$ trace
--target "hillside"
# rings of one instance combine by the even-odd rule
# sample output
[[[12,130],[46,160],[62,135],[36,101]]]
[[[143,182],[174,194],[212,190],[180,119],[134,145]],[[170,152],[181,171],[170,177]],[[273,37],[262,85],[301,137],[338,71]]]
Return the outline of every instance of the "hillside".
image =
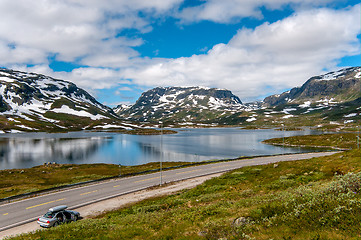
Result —
[[[296,87],[279,95],[273,95],[265,98],[263,102],[266,107],[272,107],[284,104],[305,104],[305,102],[316,103],[314,102],[325,103],[341,103],[351,101],[361,97],[361,67],[353,67],[351,68],[342,69],[336,72],[332,72],[322,75],[313,77],[308,80],[300,87]]]
[[[347,125],[356,126],[361,120],[361,78],[360,67],[352,67],[310,78],[301,87],[297,87],[281,94],[267,97],[262,102],[244,103],[229,90],[203,87],[158,87],[144,92],[133,106],[120,105],[116,108],[112,109],[100,103],[88,93],[71,82],[56,79],[36,73],[28,73],[0,68],[0,125],[2,132],[44,131],[48,132],[57,131],[101,130],[106,129],[130,130],[149,123],[157,124],[162,120],[166,126],[187,126],[196,124],[210,126],[237,125],[253,127],[277,127],[283,124],[295,126],[317,126],[329,128],[340,129],[339,125]]]
[[[316,126],[321,129],[326,130],[355,129],[361,121],[361,67],[355,67],[342,69],[322,75],[313,77],[306,81],[301,87],[297,87],[278,95],[274,95],[266,97],[259,108],[255,108],[249,111],[243,111],[219,120],[223,121],[223,124],[236,122],[243,119],[242,125],[258,127],[280,127],[284,125],[291,127],[308,126]]]
[[[170,126],[175,126],[195,124],[205,124],[209,126],[224,125],[261,126],[279,126],[283,124],[302,126],[329,125],[339,125],[356,123],[361,120],[360,110],[361,104],[361,78],[360,67],[351,67],[310,78],[300,87],[296,87],[284,93],[267,97],[261,102],[244,103],[229,90],[197,87],[170,87],[164,88],[160,87],[144,92],[133,106],[120,105],[113,110],[122,118],[144,122],[152,122],[165,121]]]
[[[109,124],[118,124],[117,128],[130,129],[130,126],[122,125],[116,115],[111,108],[104,106],[88,93],[71,82],[55,79],[40,74],[23,72],[5,69],[0,69],[0,127],[3,132],[42,131],[69,131],[99,128],[109,126]]]
[[[115,110],[122,118],[143,121],[160,121],[191,122],[206,121],[216,123],[219,117],[232,114],[246,108],[246,106],[242,104],[241,100],[230,91],[221,89],[198,87],[158,87],[143,93],[134,105],[128,107],[120,106]]]

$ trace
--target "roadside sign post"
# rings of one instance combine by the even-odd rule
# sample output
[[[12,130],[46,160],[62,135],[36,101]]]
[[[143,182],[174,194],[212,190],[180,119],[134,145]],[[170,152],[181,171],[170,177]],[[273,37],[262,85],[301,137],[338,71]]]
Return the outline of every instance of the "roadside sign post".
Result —
[[[360,129],[358,129],[357,144],[357,149],[360,149],[360,142],[361,138],[360,140],[361,125],[357,127]]]
[[[160,159],[160,186],[162,186],[162,165],[163,149],[163,123],[164,122],[160,121],[161,127],[161,133],[160,146],[161,144],[160,149],[160,154],[161,152]]]
[[[285,132],[284,123],[280,124],[282,125],[282,134],[283,138],[282,136],[283,139],[282,150],[283,155],[285,151]]]

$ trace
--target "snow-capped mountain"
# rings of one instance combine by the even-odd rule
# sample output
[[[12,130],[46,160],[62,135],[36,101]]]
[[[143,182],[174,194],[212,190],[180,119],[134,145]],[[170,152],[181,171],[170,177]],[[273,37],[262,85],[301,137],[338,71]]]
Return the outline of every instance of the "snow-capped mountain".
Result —
[[[45,131],[66,131],[114,129],[123,129],[127,130],[139,128],[139,124],[124,122],[124,119],[145,122],[165,121],[172,125],[188,125],[192,123],[214,125],[223,125],[254,124],[259,125],[278,124],[287,120],[310,125],[320,122],[355,123],[361,119],[361,67],[353,67],[310,78],[305,84],[282,94],[268,97],[262,102],[249,103],[243,104],[240,99],[229,90],[200,87],[160,87],[144,92],[135,104],[130,106],[121,105],[113,110],[103,105],[88,93],[71,82],[56,79],[36,73],[28,73],[0,68],[0,132]]]
[[[320,126],[331,125],[338,125],[355,124],[361,120],[361,67],[354,67],[342,69],[318,76],[314,76],[304,83],[301,87],[297,87],[290,90],[279,95],[273,95],[265,98],[260,109],[256,111],[248,111],[246,122],[261,125],[279,125],[285,122],[290,122],[294,125],[306,125],[311,126],[315,124]]]
[[[131,106],[132,105],[121,104],[117,106],[118,107],[113,108],[113,111],[117,114],[118,114],[124,111],[129,109]]]
[[[310,102],[311,103],[317,102],[332,103],[341,103],[351,101],[361,97],[361,67],[353,67],[351,68],[345,68],[336,72],[332,72],[322,75],[313,77],[300,87],[297,87],[290,90],[279,95],[273,95],[266,98],[263,100],[265,106],[270,107],[285,104],[290,104]]]
[[[129,108],[118,106],[117,109],[118,114],[123,118],[142,121],[156,121],[160,120],[179,121],[183,122],[190,121],[209,121],[225,115],[234,113],[245,108],[240,99],[228,90],[212,88],[198,87],[158,87],[143,93],[136,103]]]
[[[102,123],[113,123],[117,118],[116,114],[110,108],[103,105],[88,93],[71,82],[55,79],[40,74],[23,72],[5,69],[0,69],[0,126],[2,131],[33,131],[47,131],[74,130],[91,129],[97,125],[93,122],[99,121],[98,125]]]

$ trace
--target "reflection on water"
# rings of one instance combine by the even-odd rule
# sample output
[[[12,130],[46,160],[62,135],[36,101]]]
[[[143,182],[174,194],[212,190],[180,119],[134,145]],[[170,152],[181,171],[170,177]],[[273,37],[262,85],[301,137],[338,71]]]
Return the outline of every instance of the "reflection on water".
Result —
[[[271,130],[241,130],[237,128],[221,128],[219,129],[196,129],[178,130],[179,134],[158,136],[141,136],[106,133],[78,132],[63,134],[29,133],[23,134],[3,134],[0,138],[0,169],[25,168],[40,165],[46,162],[69,163],[81,164],[86,163],[109,163],[127,165],[135,165],[158,161],[200,161],[212,159],[234,158],[240,156],[267,155],[273,154],[302,152],[303,150],[295,148],[283,148],[261,144],[266,139],[285,136],[304,135],[314,133],[309,130],[284,132]]]
[[[109,139],[104,137],[73,138],[32,138],[28,136],[24,137],[24,136],[19,135],[14,137],[1,139],[0,144],[0,165],[1,169],[16,168],[24,168],[42,164],[46,162],[69,163],[78,163],[79,160],[84,161],[96,153],[99,149],[109,143]]]

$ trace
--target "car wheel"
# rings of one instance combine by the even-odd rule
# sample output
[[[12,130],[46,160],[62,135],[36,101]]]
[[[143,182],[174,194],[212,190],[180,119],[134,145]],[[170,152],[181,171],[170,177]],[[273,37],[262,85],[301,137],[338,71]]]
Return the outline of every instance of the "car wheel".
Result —
[[[53,225],[53,227],[55,227],[59,225],[58,222],[55,222]]]

